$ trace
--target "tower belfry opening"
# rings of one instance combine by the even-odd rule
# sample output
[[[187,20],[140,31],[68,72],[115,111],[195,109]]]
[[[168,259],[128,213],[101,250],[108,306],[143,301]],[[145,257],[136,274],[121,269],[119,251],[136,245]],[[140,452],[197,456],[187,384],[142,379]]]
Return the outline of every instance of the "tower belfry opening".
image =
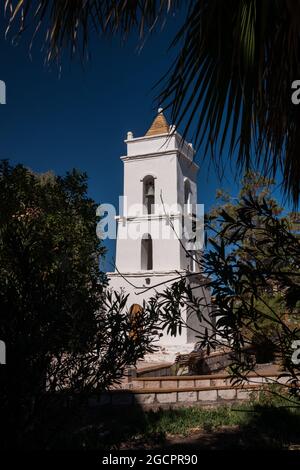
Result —
[[[143,194],[144,204],[145,210],[147,214],[153,214],[154,212],[155,198],[155,185],[153,176],[148,176],[144,178],[144,183]]]

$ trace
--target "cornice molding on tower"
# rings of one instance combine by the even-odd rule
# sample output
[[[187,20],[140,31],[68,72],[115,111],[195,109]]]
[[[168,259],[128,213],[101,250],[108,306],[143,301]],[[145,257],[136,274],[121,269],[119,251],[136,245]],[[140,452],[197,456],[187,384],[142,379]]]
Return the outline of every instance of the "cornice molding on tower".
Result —
[[[120,216],[115,216],[115,221],[116,219],[118,223],[129,222],[140,222],[152,220],[162,220],[173,219],[173,220],[181,218],[183,214],[180,212],[176,213],[166,214],[150,214],[132,215],[124,216],[118,215]]]
[[[146,159],[157,158],[166,155],[176,155],[176,157],[182,157],[189,161],[192,167],[193,165],[197,170],[199,169],[199,165],[198,165],[186,155],[179,150],[177,149],[172,149],[174,150],[169,150],[158,152],[153,152],[144,154],[130,155],[121,156],[120,159],[125,162],[133,162],[133,161]]]
[[[137,278],[154,277],[152,276],[159,277],[163,277],[168,276],[177,277],[181,275],[184,277],[187,275],[187,270],[179,269],[177,270],[164,270],[160,271],[150,270],[143,270],[131,272],[119,272],[121,271],[108,272],[105,274],[109,277],[124,277]],[[171,278],[170,283],[172,280]]]
[[[159,271],[153,270],[143,270],[131,272],[126,271],[122,272],[120,270],[111,272],[105,272],[108,278],[112,277],[119,278],[133,278],[162,277],[171,277],[167,282],[171,282],[181,276],[186,279],[191,283],[197,281],[205,282],[205,284],[209,284],[210,278],[206,275],[202,273],[189,271],[188,269],[180,269],[174,270],[163,270]],[[144,289],[144,285],[136,288]],[[150,289],[154,286],[146,286]]]
[[[133,142],[145,141],[158,139],[163,137],[166,138],[171,138],[173,135],[168,132],[159,134],[151,135],[147,135],[138,137],[134,137],[130,139],[126,139],[125,138],[124,143],[129,144]]]

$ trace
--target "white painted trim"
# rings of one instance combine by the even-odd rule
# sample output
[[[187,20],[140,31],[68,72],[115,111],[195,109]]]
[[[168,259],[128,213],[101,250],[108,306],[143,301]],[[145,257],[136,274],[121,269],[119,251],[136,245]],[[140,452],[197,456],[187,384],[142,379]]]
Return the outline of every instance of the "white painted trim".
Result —
[[[130,162],[138,160],[142,160],[154,158],[158,158],[162,156],[169,155],[174,155],[177,157],[182,157],[186,159],[190,162],[191,166],[194,166],[196,171],[198,171],[200,167],[193,160],[183,153],[178,149],[174,149],[172,150],[168,150],[159,152],[144,154],[130,155],[129,157],[128,155],[122,156],[119,158],[124,162]]]
[[[165,133],[145,136],[139,137],[135,137],[131,139],[125,139],[124,142],[125,143],[137,142],[147,140],[151,140],[156,139],[162,137],[169,136],[170,138],[176,135],[176,133],[172,134],[169,133]]]
[[[166,136],[170,139],[175,136],[176,141],[182,142],[183,140],[183,145],[181,146],[185,146],[188,147],[189,151],[191,151],[194,156],[196,152],[195,149],[191,146],[190,146],[188,142],[184,141],[182,137],[179,133],[180,132],[174,131],[176,132],[169,133],[171,132],[154,135],[147,136],[147,135],[139,137],[135,137],[130,139],[125,139],[124,142],[126,144],[134,142],[142,142],[146,140],[153,140],[159,138],[166,137]]]
[[[120,273],[116,271],[112,272],[108,272],[106,273],[107,277],[132,277],[136,278],[155,277],[161,277],[173,275],[175,277],[177,277],[181,275],[185,276],[189,273],[188,272],[187,270],[178,270],[164,271],[142,270],[144,271],[126,272],[122,272]],[[170,282],[172,282],[171,279]]]
[[[115,216],[115,220],[119,223],[129,222],[132,221],[141,222],[147,220],[162,220],[175,219],[179,219],[181,218],[183,214],[179,212],[177,213],[173,214],[146,214],[134,216]]]

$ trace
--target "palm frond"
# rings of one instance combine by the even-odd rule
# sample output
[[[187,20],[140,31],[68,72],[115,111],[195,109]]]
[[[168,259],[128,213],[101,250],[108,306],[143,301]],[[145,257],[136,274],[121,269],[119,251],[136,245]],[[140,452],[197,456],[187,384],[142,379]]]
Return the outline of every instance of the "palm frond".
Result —
[[[297,205],[300,193],[300,167],[297,153],[300,149],[300,111],[291,101],[291,83],[300,76],[299,38],[300,28],[300,1],[288,0],[197,0],[192,3],[188,17],[183,27],[176,37],[173,45],[180,46],[180,53],[175,63],[163,81],[163,91],[158,98],[164,105],[171,108],[173,122],[184,127],[184,138],[193,125],[196,130],[194,136],[199,147],[203,145],[203,155],[210,154],[217,163],[223,158],[222,151],[229,149],[229,155],[235,157],[240,168],[244,171],[253,165],[269,175],[275,176],[278,170],[282,171],[284,189]]]
[[[178,57],[160,84],[163,88],[158,100],[166,107],[170,107],[173,121],[177,126],[182,125],[184,129],[183,138],[194,127],[196,144],[203,149],[204,155],[210,154],[216,163],[220,163],[225,149],[243,171],[253,166],[272,176],[281,170],[285,192],[297,203],[300,195],[300,168],[298,154],[300,150],[300,108],[292,104],[291,97],[291,83],[300,78],[299,38],[300,30],[300,0],[189,0],[187,16],[183,20],[183,24],[172,45],[179,49]],[[70,48],[72,54],[79,51],[84,57],[92,31],[102,34],[121,34],[124,38],[133,30],[137,30],[141,36],[166,18],[175,10],[188,4],[179,0],[52,0],[6,0],[5,7],[8,23],[7,33],[20,35],[27,29],[33,28],[33,37],[39,32],[44,35],[44,41],[47,45],[47,60],[59,60],[63,50]]]
[[[83,56],[88,46],[91,32],[102,33],[120,33],[126,37],[133,29],[138,29],[140,36],[152,28],[161,19],[181,4],[181,0],[52,0],[5,0],[5,11],[8,22],[6,34],[20,35],[27,29],[33,28],[33,39],[40,30],[47,47],[47,61],[59,60],[62,52],[66,48],[71,48],[71,53],[80,52]]]

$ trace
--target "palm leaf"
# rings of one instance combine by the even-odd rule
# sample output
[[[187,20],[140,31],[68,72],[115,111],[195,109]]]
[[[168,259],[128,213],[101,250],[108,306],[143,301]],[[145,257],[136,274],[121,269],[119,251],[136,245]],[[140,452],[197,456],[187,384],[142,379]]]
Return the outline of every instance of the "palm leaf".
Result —
[[[76,52],[85,55],[92,31],[102,34],[119,34],[125,38],[134,28],[142,36],[168,17],[174,10],[189,5],[182,26],[171,46],[178,48],[178,56],[168,72],[159,83],[163,87],[158,99],[164,106],[171,109],[172,119],[175,124],[184,128],[183,137],[193,128],[196,145],[201,146],[204,156],[209,154],[218,165],[228,156],[234,159],[242,171],[254,166],[265,174],[273,176],[280,170],[282,174],[285,191],[297,205],[300,193],[300,168],[298,154],[300,150],[300,109],[291,103],[291,83],[300,77],[299,39],[300,27],[300,0],[191,0],[187,3],[179,0],[52,0],[6,0],[5,7],[8,20],[7,33],[22,34],[26,28],[32,27],[35,35],[40,31],[47,46],[47,60],[60,60],[63,49],[70,48],[72,54]]]

